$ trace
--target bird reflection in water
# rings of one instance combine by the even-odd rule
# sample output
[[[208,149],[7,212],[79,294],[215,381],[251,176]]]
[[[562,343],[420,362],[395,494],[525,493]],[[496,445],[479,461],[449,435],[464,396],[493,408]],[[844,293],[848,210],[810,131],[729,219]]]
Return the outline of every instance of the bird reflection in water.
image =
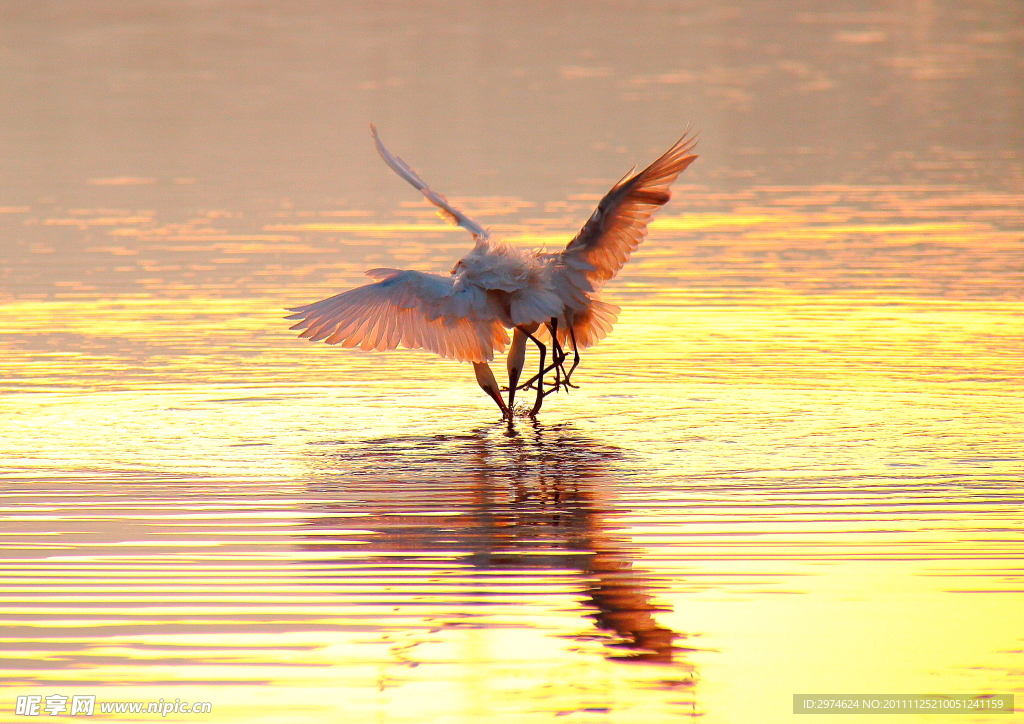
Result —
[[[316,493],[333,501],[324,505],[324,516],[308,521],[320,532],[353,518],[336,517],[338,513],[361,513],[357,527],[373,531],[364,542],[366,559],[390,566],[397,562],[452,559],[478,573],[500,571],[527,574],[532,570],[547,569],[577,572],[585,595],[584,616],[594,619],[598,630],[573,638],[602,641],[606,658],[619,661],[675,664],[693,669],[677,659],[687,649],[675,645],[684,636],[657,623],[656,614],[669,609],[655,604],[656,577],[634,566],[635,551],[614,526],[615,469],[624,456],[621,450],[583,437],[567,425],[535,425],[521,430],[497,425],[460,436],[394,437],[357,443],[324,443],[316,447]],[[466,585],[466,595],[454,605],[478,602],[481,582],[499,596],[506,580],[487,577]],[[321,551],[339,548],[319,534],[309,548]],[[345,552],[352,553],[351,536],[346,536]]]

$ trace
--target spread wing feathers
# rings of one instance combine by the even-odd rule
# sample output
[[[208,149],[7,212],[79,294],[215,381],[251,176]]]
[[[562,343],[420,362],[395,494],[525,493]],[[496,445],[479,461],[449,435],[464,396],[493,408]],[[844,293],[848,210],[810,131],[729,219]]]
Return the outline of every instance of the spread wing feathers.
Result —
[[[389,167],[409,183],[422,192],[425,197],[439,208],[443,216],[456,225],[466,229],[478,240],[489,238],[489,232],[450,204],[444,196],[430,189],[410,167],[401,159],[390,152],[383,144],[378,135],[376,127],[371,123],[371,132],[379,154]]]
[[[558,338],[564,348],[571,348],[575,340],[575,348],[579,350],[592,346],[607,336],[610,332],[621,310],[618,306],[596,299],[592,299],[585,309],[569,315],[568,320],[572,327],[572,337],[564,326],[558,326]]]
[[[379,281],[341,293],[321,301],[288,310],[295,313],[286,318],[301,320],[290,328],[304,330],[299,336],[310,340],[380,351],[396,349],[400,345],[409,348],[422,348],[459,361],[482,362],[492,361],[495,351],[502,352],[508,342],[508,336],[490,307],[486,293],[477,287],[458,285],[456,278],[418,272],[389,269],[373,269],[366,274]]]
[[[647,225],[655,211],[669,201],[671,183],[698,157],[691,153],[697,139],[687,134],[663,155],[642,171],[617,183],[604,197],[588,221],[562,253],[564,263],[583,271],[590,284],[598,285],[615,276],[639,245],[647,233]]]

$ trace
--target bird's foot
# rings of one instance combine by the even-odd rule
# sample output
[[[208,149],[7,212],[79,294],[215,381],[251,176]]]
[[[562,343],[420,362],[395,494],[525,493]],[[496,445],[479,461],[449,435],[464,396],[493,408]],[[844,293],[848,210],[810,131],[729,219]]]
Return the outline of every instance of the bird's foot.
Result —
[[[561,384],[568,392],[568,389],[579,389],[578,385],[572,383],[569,375],[567,375],[561,380]]]
[[[566,391],[568,393],[569,389],[579,389],[579,385],[567,384],[564,380],[557,383],[553,383],[546,385],[543,391],[543,395],[546,396],[562,390]],[[527,386],[517,387],[517,390],[530,390],[537,391],[537,386],[532,384]]]

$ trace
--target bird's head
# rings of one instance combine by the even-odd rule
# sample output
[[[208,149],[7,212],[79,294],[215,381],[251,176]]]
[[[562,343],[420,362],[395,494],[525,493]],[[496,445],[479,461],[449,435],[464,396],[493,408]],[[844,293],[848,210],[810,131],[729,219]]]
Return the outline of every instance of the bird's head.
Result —
[[[451,270],[450,274],[454,275],[458,274],[465,266],[463,260],[459,260],[454,266]]]

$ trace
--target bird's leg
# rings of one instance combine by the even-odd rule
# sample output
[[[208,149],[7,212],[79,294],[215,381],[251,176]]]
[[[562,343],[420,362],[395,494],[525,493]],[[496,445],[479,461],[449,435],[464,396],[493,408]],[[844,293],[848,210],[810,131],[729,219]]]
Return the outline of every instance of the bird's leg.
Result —
[[[546,376],[558,367],[556,364],[552,363],[530,378],[525,382],[517,386],[517,390],[535,389],[537,385],[538,380]]]
[[[507,368],[509,380],[508,390],[509,394],[509,400],[508,405],[509,409],[513,409],[514,405],[515,394],[518,388],[518,383],[524,367],[528,335],[536,329],[535,325],[533,329],[517,327],[514,331],[512,343],[507,360]]]
[[[570,342],[572,342],[574,354],[574,359],[572,364],[565,376],[564,384],[568,387],[578,388],[578,386],[572,384],[570,380],[572,374],[580,363],[580,356],[572,325],[568,325]]]
[[[527,337],[537,345],[540,359],[539,372],[535,378],[537,387],[537,395],[535,403],[529,414],[532,418],[537,415],[541,408],[544,396],[544,382],[546,346],[532,334],[527,334]]]
[[[558,319],[553,317],[547,326],[552,338],[552,363],[546,367],[542,367],[540,372],[521,385],[518,385],[518,389],[530,389],[534,387],[538,380],[542,380],[552,372],[556,373],[553,387],[544,392],[545,396],[561,389],[567,389],[572,386],[568,381],[568,375],[563,367],[567,355],[558,340],[557,333]]]
[[[505,403],[500,393],[499,387],[488,364],[484,362],[481,363],[473,362],[474,370],[477,381],[481,388],[492,398],[502,411],[503,418],[511,419],[511,413],[509,408]]]
[[[547,324],[552,340],[552,365],[548,368],[554,371],[555,379],[553,391],[557,391],[561,388],[562,382],[561,383],[563,369],[562,364],[565,358],[565,354],[561,348],[557,335],[557,318],[553,317]]]
[[[573,343],[574,361],[571,369],[567,372],[564,367],[564,363],[568,356],[561,344],[557,340],[558,319],[553,317],[549,326],[553,337],[556,341],[556,348],[555,352],[557,369],[556,376],[560,370],[561,376],[561,381],[555,387],[559,386],[568,392],[569,388],[578,388],[578,386],[572,384],[570,380],[571,374],[579,364],[580,360],[580,356],[576,344],[574,330],[571,324],[567,325],[569,339]]]
[[[517,390],[521,390],[536,389],[538,380],[541,377],[541,373],[538,373],[522,384],[518,385]],[[557,387],[553,385],[545,393],[545,395],[556,391],[565,387],[565,381],[563,380],[557,383]],[[557,365],[552,364],[543,370],[544,377],[557,368]]]

